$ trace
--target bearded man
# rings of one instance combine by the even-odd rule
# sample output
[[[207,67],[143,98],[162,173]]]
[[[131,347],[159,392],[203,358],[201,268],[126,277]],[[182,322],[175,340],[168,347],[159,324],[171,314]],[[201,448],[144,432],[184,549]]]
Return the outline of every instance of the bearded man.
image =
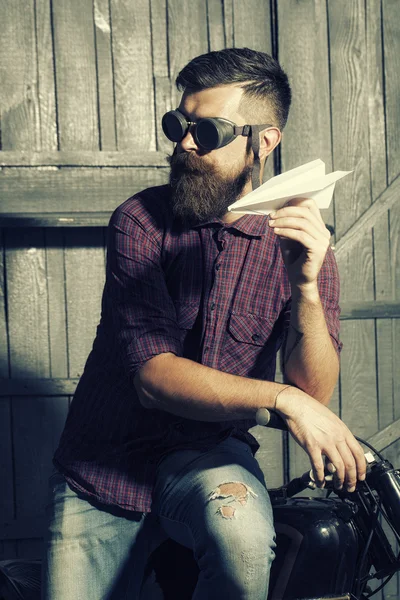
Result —
[[[44,597],[50,600],[139,598],[144,569],[150,552],[168,536],[193,550],[199,569],[195,600],[233,599],[266,600],[275,544],[272,514],[266,482],[254,455],[259,446],[249,431],[265,408],[274,410],[284,419],[293,438],[308,452],[318,485],[324,483],[324,454],[335,467],[338,484],[352,491],[358,479],[366,477],[362,449],[345,425],[327,407],[338,377],[339,287],[336,263],[329,247],[329,234],[313,200],[299,198],[270,216],[233,214],[227,210],[232,203],[259,185],[266,159],[279,143],[290,105],[290,87],[286,76],[277,62],[268,55],[247,49],[227,49],[194,58],[180,73],[176,83],[183,93],[179,107],[163,116],[164,133],[177,144],[170,160],[170,184],[139,192],[116,209],[109,224],[107,271],[100,326],[75,395],[54,461],[56,469],[50,480],[49,524],[44,575]],[[275,383],[276,353],[283,343],[284,371],[289,385]]]

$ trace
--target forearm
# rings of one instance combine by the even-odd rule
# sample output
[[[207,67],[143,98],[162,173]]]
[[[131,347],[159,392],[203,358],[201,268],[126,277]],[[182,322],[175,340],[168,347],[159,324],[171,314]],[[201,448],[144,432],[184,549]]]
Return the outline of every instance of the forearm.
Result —
[[[324,404],[328,404],[337,381],[339,370],[339,360],[328,330],[317,286],[316,285],[300,290],[293,290],[292,297],[291,321],[284,353],[284,370],[287,380]]]
[[[165,353],[151,359],[140,369],[135,378],[135,387],[138,393],[140,401],[144,407],[160,409],[184,418],[213,422],[219,421],[254,418],[258,407],[274,408],[276,395],[287,386],[273,382],[252,379],[225,373],[184,358],[178,357],[171,353]]]

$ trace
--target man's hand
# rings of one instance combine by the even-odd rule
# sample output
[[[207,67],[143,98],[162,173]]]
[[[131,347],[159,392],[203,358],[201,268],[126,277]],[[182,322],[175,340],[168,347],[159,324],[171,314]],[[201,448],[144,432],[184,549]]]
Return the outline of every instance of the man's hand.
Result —
[[[354,491],[357,480],[364,480],[366,472],[366,462],[362,448],[348,428],[333,412],[307,394],[293,387],[288,387],[278,394],[275,409],[286,421],[290,434],[309,456],[317,485],[322,487],[324,482],[324,455],[336,469],[335,480],[340,489],[344,484],[349,492]]]
[[[315,283],[329,245],[330,233],[323,221],[319,210],[314,201],[310,199],[298,198],[290,201],[284,207],[270,214],[269,225],[280,238],[280,242],[283,258],[292,288]]]

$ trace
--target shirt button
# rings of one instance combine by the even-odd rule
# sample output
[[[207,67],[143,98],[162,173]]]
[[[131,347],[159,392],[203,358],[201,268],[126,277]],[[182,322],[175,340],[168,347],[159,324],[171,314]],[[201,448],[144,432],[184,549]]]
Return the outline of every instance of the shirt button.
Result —
[[[257,341],[260,339],[260,335],[258,334],[253,334],[252,336],[252,340],[256,342]]]
[[[213,302],[210,307],[210,310],[213,311],[215,309],[216,305],[214,302]]]

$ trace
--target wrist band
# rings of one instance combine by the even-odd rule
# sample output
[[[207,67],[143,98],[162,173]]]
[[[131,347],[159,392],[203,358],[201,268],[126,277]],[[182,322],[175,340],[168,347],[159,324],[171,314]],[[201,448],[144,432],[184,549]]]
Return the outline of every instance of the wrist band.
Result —
[[[275,398],[273,410],[276,410],[276,406],[278,397],[282,392],[291,387],[291,385],[288,385],[286,386],[278,392]]]

